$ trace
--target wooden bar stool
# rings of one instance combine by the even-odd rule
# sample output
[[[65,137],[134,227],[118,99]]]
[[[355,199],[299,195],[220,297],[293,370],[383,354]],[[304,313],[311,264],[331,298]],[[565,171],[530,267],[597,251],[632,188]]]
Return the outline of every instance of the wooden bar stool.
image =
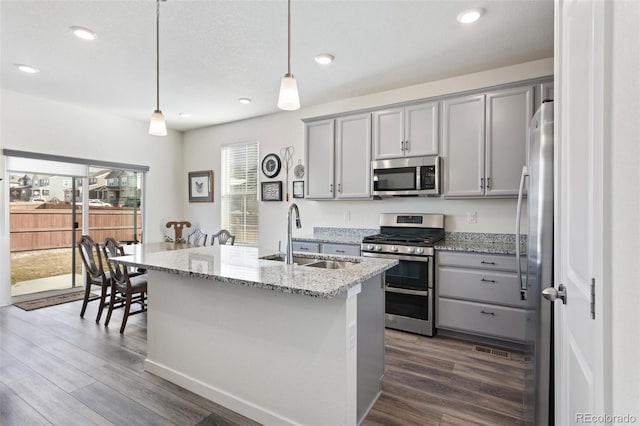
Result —
[[[106,301],[107,292],[111,287],[111,280],[109,274],[104,271],[102,259],[102,252],[99,245],[88,235],[83,235],[77,244],[82,261],[85,267],[85,292],[80,317],[83,318],[89,301],[90,301],[91,287],[94,285],[101,287],[101,292],[99,300],[99,305],[96,322],[99,323]]]
[[[104,255],[108,266],[111,278],[111,294],[105,326],[109,324],[112,312],[114,308],[124,307],[123,317],[119,333],[123,333],[129,316],[141,313],[146,311],[147,275],[130,276],[127,266],[110,262],[109,259],[114,256],[125,256],[124,249],[114,238],[106,238],[103,249]],[[132,312],[130,307],[134,303],[139,303],[141,308]]]

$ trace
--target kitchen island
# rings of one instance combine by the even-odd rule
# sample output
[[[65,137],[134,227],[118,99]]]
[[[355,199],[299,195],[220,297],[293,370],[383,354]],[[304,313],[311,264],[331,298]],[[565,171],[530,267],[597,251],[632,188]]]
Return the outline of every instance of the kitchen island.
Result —
[[[310,424],[353,425],[362,420],[379,395],[381,377],[384,372],[384,305],[383,272],[396,264],[395,260],[312,255],[328,261],[314,265],[286,265],[278,254],[271,251],[239,246],[215,246],[170,250],[156,244],[136,247],[132,255],[113,259],[118,263],[147,269],[149,274],[147,323],[148,345],[144,369],[263,424]],[[324,269],[316,266],[344,266],[340,269]],[[312,262],[307,254],[299,263]]]

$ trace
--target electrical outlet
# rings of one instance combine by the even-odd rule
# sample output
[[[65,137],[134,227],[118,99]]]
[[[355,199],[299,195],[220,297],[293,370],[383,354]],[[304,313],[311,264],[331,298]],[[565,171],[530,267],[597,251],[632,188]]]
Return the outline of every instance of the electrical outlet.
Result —
[[[467,214],[467,223],[470,224],[476,224],[477,222],[477,212],[475,211],[468,211]]]

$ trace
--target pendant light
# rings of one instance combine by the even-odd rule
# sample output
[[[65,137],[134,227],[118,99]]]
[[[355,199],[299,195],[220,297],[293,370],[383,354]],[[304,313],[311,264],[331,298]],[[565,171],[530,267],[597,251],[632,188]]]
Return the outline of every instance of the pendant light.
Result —
[[[281,80],[278,102],[278,108],[285,110],[296,110],[300,108],[300,104],[297,83],[291,72],[291,0],[288,0],[288,71]]]
[[[156,108],[151,116],[149,128],[149,134],[157,136],[167,136],[167,130],[165,120],[159,105],[159,27],[160,5],[160,0],[157,0],[156,15],[156,93],[157,97]]]

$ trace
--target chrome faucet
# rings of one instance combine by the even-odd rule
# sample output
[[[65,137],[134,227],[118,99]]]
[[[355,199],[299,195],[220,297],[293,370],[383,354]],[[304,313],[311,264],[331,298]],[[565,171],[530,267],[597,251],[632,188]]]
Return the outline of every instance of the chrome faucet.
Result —
[[[299,210],[297,205],[294,202],[290,207],[288,213],[288,218],[287,241],[286,264],[293,264],[293,258],[292,235],[292,211],[295,210],[296,218],[296,228],[301,228],[301,224]]]

